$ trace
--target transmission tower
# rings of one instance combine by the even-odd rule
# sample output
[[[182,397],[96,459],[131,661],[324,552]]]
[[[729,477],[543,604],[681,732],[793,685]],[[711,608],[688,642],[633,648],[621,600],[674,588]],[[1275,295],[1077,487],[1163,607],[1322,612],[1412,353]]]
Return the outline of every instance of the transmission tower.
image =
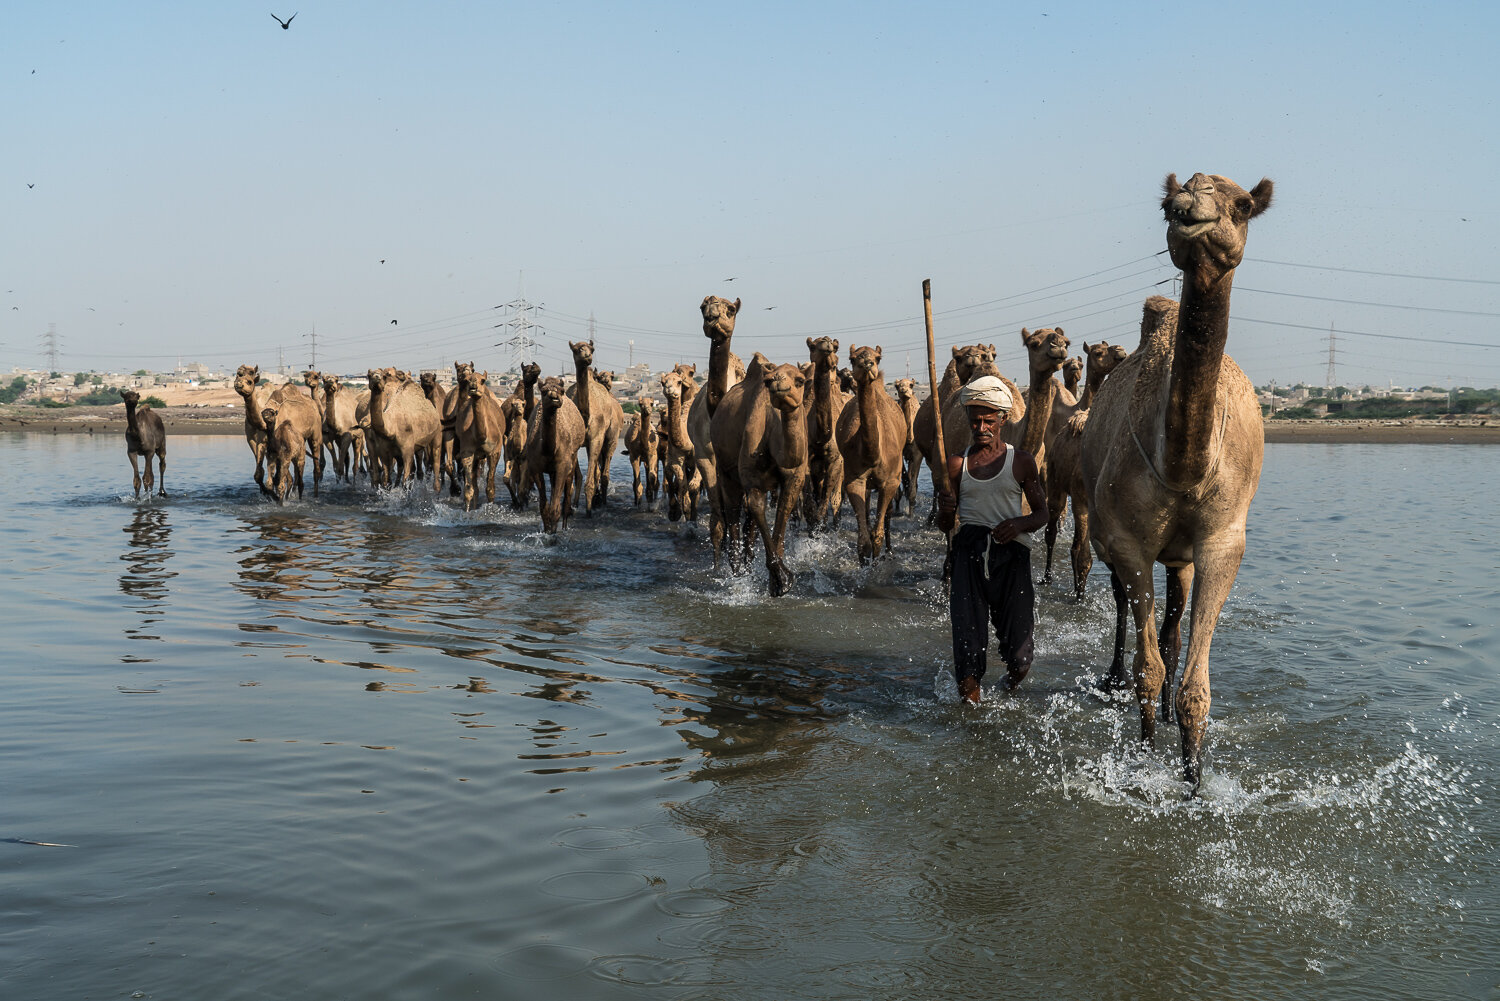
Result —
[[[311,361],[309,367],[312,371],[317,369],[316,354],[316,327],[314,322],[311,327],[311,332],[309,336],[310,344]]]
[[[43,353],[48,360],[48,372],[58,371],[58,359],[61,352],[59,335],[57,334],[55,324],[49,324],[47,333],[42,336]]]
[[[1335,335],[1334,326],[1331,322],[1328,342],[1329,348],[1326,378],[1327,391],[1331,394],[1335,383]]]
[[[510,318],[495,327],[509,329],[512,333],[511,337],[494,345],[509,347],[512,352],[514,369],[519,372],[522,365],[532,360],[532,349],[541,343],[532,336],[533,332],[539,337],[546,335],[545,331],[532,316],[544,309],[544,304],[534,304],[522,297],[505,304],[504,308],[509,312]]]

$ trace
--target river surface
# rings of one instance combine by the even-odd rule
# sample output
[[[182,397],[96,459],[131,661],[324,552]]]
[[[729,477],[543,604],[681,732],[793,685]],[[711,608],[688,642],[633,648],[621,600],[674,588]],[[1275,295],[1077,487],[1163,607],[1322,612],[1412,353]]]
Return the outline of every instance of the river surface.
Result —
[[[1203,796],[1184,798],[1174,726],[1142,750],[1134,706],[1091,691],[1109,658],[1113,612],[1101,567],[1080,606],[1066,579],[1038,589],[1037,664],[1020,692],[965,710],[953,702],[938,536],[898,517],[894,558],[861,569],[851,533],[790,542],[793,594],[766,598],[764,566],[742,579],[714,573],[705,533],[628,506],[629,468],[617,460],[611,507],[549,541],[533,512],[462,512],[425,494],[379,495],[341,485],[279,509],[256,494],[242,439],[172,438],[166,500],[135,502],[119,436],[0,436],[0,601],[6,626],[0,685],[0,996],[9,999],[904,998],[1494,998],[1500,982],[1500,574],[1500,452],[1480,446],[1270,445],[1250,521],[1247,556],[1215,636]]]

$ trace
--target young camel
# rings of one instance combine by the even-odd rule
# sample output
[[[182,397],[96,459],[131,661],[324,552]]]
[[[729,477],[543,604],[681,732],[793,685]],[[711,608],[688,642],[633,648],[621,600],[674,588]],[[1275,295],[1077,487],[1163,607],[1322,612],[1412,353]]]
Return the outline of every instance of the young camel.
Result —
[[[485,476],[486,503],[494,503],[496,468],[506,436],[505,420],[500,405],[488,390],[486,373],[481,374],[470,367],[461,383],[448,395],[460,397],[454,408],[454,447],[455,465],[463,470],[463,497],[465,511],[473,510],[482,468]]]
[[[313,459],[314,495],[318,495],[324,467],[322,451],[322,415],[313,400],[288,382],[273,392],[259,384],[260,372],[259,367],[242,365],[237,370],[234,385],[236,392],[246,401],[245,430],[247,441],[256,459],[255,481],[263,493],[270,493],[264,483],[265,453],[269,443],[269,433],[262,416],[266,408],[276,409],[279,415],[278,424],[287,420],[299,432]]]
[[[688,521],[696,521],[698,496],[701,488],[701,473],[694,457],[694,444],[688,433],[688,413],[700,391],[695,380],[696,366],[680,364],[660,377],[666,408],[664,419],[664,490],[667,496],[669,520],[675,522],[686,516]]]
[[[272,494],[278,505],[283,505],[294,481],[296,486],[298,500],[303,499],[305,453],[304,440],[293,420],[282,416],[278,410],[268,407],[262,410],[262,416],[268,435],[267,456],[272,478]]]
[[[1143,743],[1154,743],[1158,699],[1168,697],[1171,685],[1156,633],[1153,568],[1161,562],[1183,592],[1192,583],[1189,646],[1175,700],[1184,776],[1196,791],[1201,779],[1201,752],[1210,709],[1209,652],[1218,617],[1233,585],[1245,549],[1247,512],[1258,484],[1264,449],[1260,410],[1251,382],[1225,352],[1233,277],[1244,256],[1249,222],[1269,207],[1274,185],[1266,178],[1248,192],[1226,177],[1199,173],[1182,185],[1174,174],[1166,178],[1163,201],[1169,254],[1184,276],[1176,330],[1154,339],[1120,364],[1096,394],[1082,438],[1082,462],[1094,545],[1111,572],[1118,607],[1129,607],[1137,630],[1133,672]]]
[[[140,394],[134,389],[121,389],[121,394],[126,410],[127,425],[125,434],[128,457],[132,467],[134,494],[139,499],[143,483],[148,497],[152,494],[153,486],[159,486],[159,496],[166,497],[164,478],[166,454],[166,435],[164,425],[159,415],[149,406],[139,406]],[[153,455],[159,464],[159,476],[153,478],[152,461]],[[138,457],[144,460],[144,477],[137,465]]]
[[[652,418],[655,401],[652,397],[642,395],[638,399],[639,412],[634,417],[626,441],[626,447],[622,454],[628,457],[632,468],[634,504],[639,508],[644,497],[648,504],[654,505],[658,487],[656,463],[657,451],[657,439],[655,423]]]
[[[906,430],[903,452],[903,483],[906,513],[914,513],[921,466],[921,453],[916,444],[913,428],[915,417],[920,405],[916,398],[916,384],[914,378],[897,379],[893,384],[897,394],[897,401],[905,417]],[[898,493],[892,505],[893,514],[901,514],[899,509],[903,493]]]
[[[822,528],[833,528],[838,520],[843,500],[845,460],[837,437],[837,425],[850,398],[839,388],[838,365],[839,341],[826,336],[805,339],[813,367],[813,400],[808,412],[808,477],[804,488],[802,516],[807,530],[810,534]]]
[[[905,417],[897,403],[887,393],[879,365],[883,350],[878,347],[851,347],[850,362],[857,389],[855,399],[846,404],[838,421],[837,440],[844,462],[844,488],[855,514],[859,536],[858,549],[860,561],[865,564],[889,548],[888,535],[890,507],[901,487],[901,467],[906,425]],[[873,519],[870,515],[869,492],[872,488],[879,493]]]
[[[572,510],[579,451],[586,443],[586,426],[572,399],[568,397],[560,378],[550,377],[541,381],[538,404],[529,431],[526,460],[527,472],[536,488],[544,533],[555,534],[561,524],[565,527]],[[550,501],[548,495],[548,478],[552,489]]]

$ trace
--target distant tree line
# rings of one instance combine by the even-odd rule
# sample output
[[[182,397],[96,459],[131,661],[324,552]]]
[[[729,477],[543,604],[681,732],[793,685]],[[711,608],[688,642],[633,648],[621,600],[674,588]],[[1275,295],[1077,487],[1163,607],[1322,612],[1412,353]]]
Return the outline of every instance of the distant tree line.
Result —
[[[1305,419],[1319,417],[1314,408],[1336,403],[1341,408],[1326,414],[1329,420],[1370,419],[1391,419],[1453,415],[1500,414],[1500,388],[1480,389],[1462,387],[1451,392],[1451,406],[1449,398],[1408,400],[1389,396],[1350,400],[1321,397],[1309,399],[1305,405],[1277,410],[1272,416],[1277,419]]]

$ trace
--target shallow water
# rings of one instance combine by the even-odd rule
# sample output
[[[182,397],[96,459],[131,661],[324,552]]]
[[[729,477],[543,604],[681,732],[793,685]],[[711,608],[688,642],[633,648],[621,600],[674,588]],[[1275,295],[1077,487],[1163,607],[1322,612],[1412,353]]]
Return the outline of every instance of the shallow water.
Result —
[[[712,572],[705,534],[627,506],[629,467],[616,462],[613,505],[552,541],[539,535],[536,517],[492,508],[469,515],[423,495],[378,496],[341,485],[280,510],[256,496],[242,440],[174,438],[165,501],[134,502],[122,445],[113,437],[9,435],[0,444],[10,477],[0,492],[0,600],[7,612],[1,834],[0,854],[5,890],[0,932],[5,997],[422,998],[1144,997],[1492,998],[1500,982],[1496,575],[1500,505],[1472,503],[1500,490],[1494,451],[1464,446],[1269,445],[1246,558],[1216,635],[1204,796],[1183,799],[1171,726],[1154,752],[1139,749],[1134,709],[1088,689],[1108,661],[1112,613],[1101,569],[1080,606],[1065,585],[1039,588],[1038,663],[1020,694],[965,711],[952,702],[937,538],[898,518],[895,558],[859,568],[851,535],[792,542],[793,595],[767,599],[764,568],[738,580]]]

